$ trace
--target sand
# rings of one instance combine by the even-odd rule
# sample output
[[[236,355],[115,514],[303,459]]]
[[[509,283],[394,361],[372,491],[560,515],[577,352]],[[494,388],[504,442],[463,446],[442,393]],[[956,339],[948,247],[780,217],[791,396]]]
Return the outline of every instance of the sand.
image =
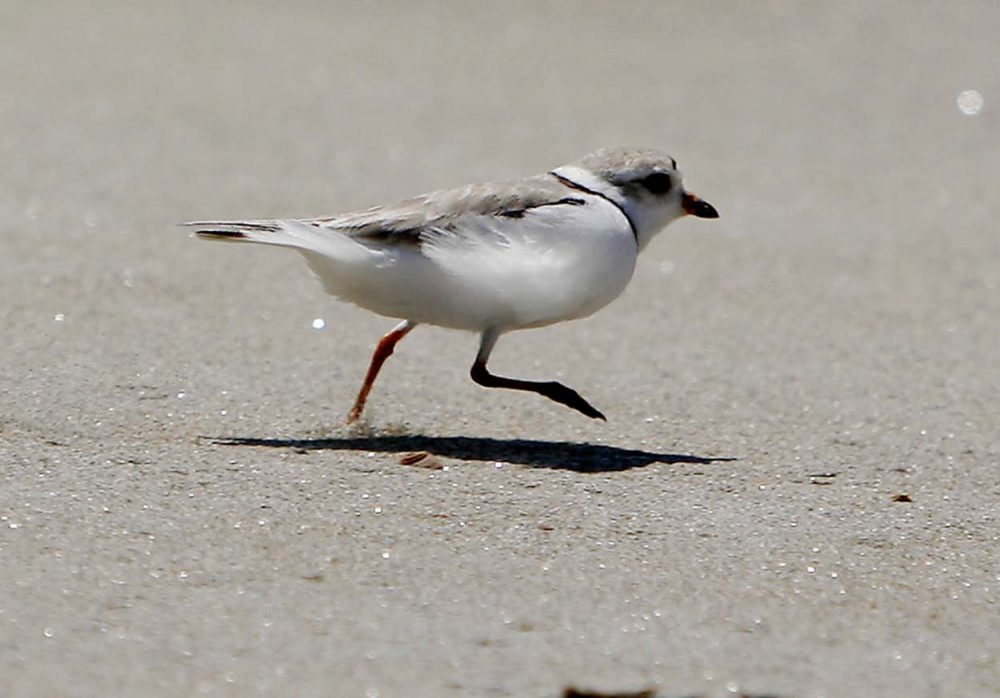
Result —
[[[530,3],[333,6],[328,3],[7,3],[0,11],[0,479],[0,696],[558,696],[566,685],[605,691],[656,688],[661,696],[983,696],[1000,694],[1000,437],[998,431],[1000,304],[997,8],[971,0],[945,6],[851,2],[807,9],[792,3]],[[634,282],[618,302],[586,321],[505,336],[491,365],[499,374],[566,381],[609,416],[600,424],[532,395],[482,389],[467,379],[476,337],[422,326],[400,345],[375,389],[363,430],[342,425],[376,340],[394,324],[327,297],[292,252],[201,243],[173,225],[186,219],[326,215],[471,181],[527,176],[612,143],[663,148],[678,158],[689,188],[718,206],[720,221],[679,221],[644,253]],[[955,101],[963,90],[979,90],[986,106],[966,115]],[[399,459],[421,449],[432,455],[410,466]]]

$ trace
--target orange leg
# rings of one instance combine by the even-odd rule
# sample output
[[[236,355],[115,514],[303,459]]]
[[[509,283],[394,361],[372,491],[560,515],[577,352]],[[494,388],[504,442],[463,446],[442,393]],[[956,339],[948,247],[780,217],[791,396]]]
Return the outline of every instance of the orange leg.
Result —
[[[357,396],[354,404],[347,418],[347,424],[355,422],[361,415],[374,382],[382,366],[389,356],[393,353],[395,345],[418,324],[407,320],[398,325],[381,339],[374,352],[363,384]]]

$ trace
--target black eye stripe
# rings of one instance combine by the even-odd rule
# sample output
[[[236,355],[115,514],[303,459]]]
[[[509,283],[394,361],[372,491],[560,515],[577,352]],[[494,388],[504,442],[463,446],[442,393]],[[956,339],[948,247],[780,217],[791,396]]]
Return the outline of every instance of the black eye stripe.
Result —
[[[663,195],[669,192],[673,186],[673,182],[671,178],[667,173],[661,172],[655,172],[643,178],[640,182],[650,193],[658,195]]]

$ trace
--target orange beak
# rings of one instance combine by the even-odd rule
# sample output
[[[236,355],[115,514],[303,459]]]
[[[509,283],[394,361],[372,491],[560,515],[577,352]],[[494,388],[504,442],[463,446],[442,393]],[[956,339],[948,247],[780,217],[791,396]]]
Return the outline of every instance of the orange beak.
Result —
[[[686,213],[701,218],[713,219],[719,217],[719,213],[711,204],[688,192],[684,192],[682,196],[682,207]]]

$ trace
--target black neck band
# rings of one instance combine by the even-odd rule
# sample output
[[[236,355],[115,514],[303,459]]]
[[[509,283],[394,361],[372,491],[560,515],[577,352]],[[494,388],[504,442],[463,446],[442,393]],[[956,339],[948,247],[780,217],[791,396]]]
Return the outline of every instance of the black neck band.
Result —
[[[601,198],[607,201],[617,208],[625,218],[628,223],[634,238],[638,246],[638,237],[637,230],[633,222],[621,205],[606,195],[602,193],[589,188],[553,171],[549,173],[566,186]]]

